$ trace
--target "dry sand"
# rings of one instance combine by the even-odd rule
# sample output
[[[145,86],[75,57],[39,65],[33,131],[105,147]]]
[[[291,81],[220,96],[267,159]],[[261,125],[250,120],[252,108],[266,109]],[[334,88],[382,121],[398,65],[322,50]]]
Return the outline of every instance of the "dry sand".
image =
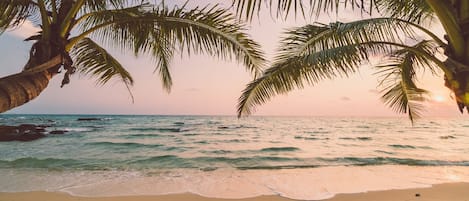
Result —
[[[391,190],[352,194],[341,194],[324,201],[469,201],[469,183],[452,183],[446,184],[435,185],[430,188],[411,189],[401,190]],[[109,197],[75,197],[65,193],[47,192],[23,192],[21,193],[0,193],[0,201],[292,201],[291,199],[283,198],[279,196],[262,196],[253,198],[239,199],[227,199],[207,198],[196,195],[190,194],[162,195],[154,196],[131,196]]]

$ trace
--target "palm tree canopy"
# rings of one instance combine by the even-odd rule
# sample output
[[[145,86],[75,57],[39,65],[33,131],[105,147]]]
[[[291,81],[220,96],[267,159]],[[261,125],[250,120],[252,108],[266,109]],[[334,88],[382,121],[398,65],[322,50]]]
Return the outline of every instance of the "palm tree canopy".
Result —
[[[436,0],[350,0],[340,1],[318,0],[309,1],[295,0],[233,0],[232,3],[236,10],[239,18],[251,20],[264,7],[268,7],[279,17],[287,17],[291,12],[305,16],[317,16],[322,13],[335,12],[338,16],[340,10],[347,9],[357,10],[368,17],[367,19],[343,23],[335,22],[328,24],[316,23],[293,29],[285,32],[285,37],[281,40],[277,55],[270,67],[264,71],[263,75],[249,83],[239,99],[238,116],[251,114],[255,107],[266,102],[276,95],[286,93],[297,88],[303,88],[306,84],[313,85],[322,80],[338,77],[346,77],[355,72],[363,65],[369,63],[370,55],[384,55],[382,62],[375,67],[381,80],[380,84],[383,102],[398,113],[407,113],[412,121],[419,116],[423,108],[423,103],[426,99],[427,91],[417,86],[417,79],[416,72],[424,70],[435,73],[440,71],[444,72],[446,82],[456,94],[460,110],[469,104],[464,100],[466,92],[465,83],[461,83],[461,79],[455,78],[462,73],[456,73],[461,69],[469,69],[463,58],[469,48],[465,46],[464,35],[461,30],[462,21],[469,19],[462,8],[469,9],[469,5],[457,0],[446,1]],[[442,40],[427,28],[436,18],[441,23],[447,34],[446,41]],[[458,65],[447,65],[449,60]],[[456,91],[463,91],[461,98]],[[426,35],[422,41],[418,35]],[[462,9],[454,7],[457,3]]]
[[[263,54],[258,43],[252,40],[246,32],[245,25],[237,20],[231,12],[217,5],[203,7],[189,8],[183,5],[170,8],[163,3],[153,5],[146,1],[128,0],[5,0],[0,2],[0,34],[9,29],[15,28],[28,20],[41,25],[41,32],[27,39],[40,42],[58,43],[64,56],[63,68],[66,72],[62,84],[68,84],[70,75],[75,71],[95,78],[98,84],[104,84],[113,79],[121,80],[128,87],[132,85],[134,81],[128,71],[109,52],[102,44],[125,51],[130,51],[137,55],[149,55],[154,59],[156,70],[159,74],[165,89],[170,90],[172,83],[170,71],[170,64],[175,52],[202,53],[222,59],[232,59],[238,61],[244,65],[248,71],[256,75],[260,73],[264,64]]]

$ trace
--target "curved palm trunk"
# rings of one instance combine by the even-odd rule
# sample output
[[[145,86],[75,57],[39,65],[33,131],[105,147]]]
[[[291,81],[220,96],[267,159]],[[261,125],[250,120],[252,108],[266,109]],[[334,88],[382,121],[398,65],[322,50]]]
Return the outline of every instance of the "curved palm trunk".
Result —
[[[52,73],[47,70],[58,65],[61,63],[61,56],[57,56],[43,64],[17,74],[12,75],[0,78],[0,113],[1,113],[22,105],[32,100],[38,96],[48,85],[49,81],[56,73]]]
[[[48,71],[44,71],[31,75],[25,74],[21,74],[21,73],[5,77],[0,79],[0,112],[4,112],[11,109],[22,105],[28,102],[38,96],[47,86],[52,76]]]

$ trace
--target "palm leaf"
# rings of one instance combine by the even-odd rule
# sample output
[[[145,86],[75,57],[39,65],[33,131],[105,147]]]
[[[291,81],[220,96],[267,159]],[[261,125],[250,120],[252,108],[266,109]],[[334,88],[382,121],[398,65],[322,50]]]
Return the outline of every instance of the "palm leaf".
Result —
[[[399,113],[407,113],[410,120],[414,123],[415,119],[420,117],[421,113],[424,109],[423,102],[427,99],[423,96],[428,92],[425,90],[411,86],[405,81],[400,80],[402,81],[397,83],[392,87],[386,88],[383,97],[382,95],[382,100],[390,107],[395,111]]]
[[[406,21],[392,18],[372,18],[345,23],[339,22],[332,23],[328,25],[320,24],[313,24],[304,26],[287,32],[288,37],[282,40],[281,45],[282,48],[277,59],[287,58],[293,55],[300,55],[340,46],[357,44],[358,43],[365,43],[371,41],[384,41],[396,43],[401,43],[408,37],[416,37],[412,24]]]
[[[374,53],[391,51],[392,47],[384,44],[376,44],[371,43],[367,44],[358,44],[336,47],[308,54],[289,58],[274,63],[272,67],[267,69],[262,76],[256,79],[247,85],[239,99],[238,108],[238,116],[251,114],[257,105],[263,104],[269,100],[274,96],[278,94],[284,94],[296,88],[303,88],[305,84],[313,85],[318,82],[325,79],[329,79],[337,77],[347,77],[352,73],[356,72],[361,64],[368,61],[370,52]]]
[[[156,32],[154,37],[155,41],[152,50],[152,54],[156,60],[156,64],[157,66],[155,70],[156,71],[158,71],[164,88],[168,92],[170,92],[172,84],[172,79],[170,71],[170,65],[172,57],[173,57],[174,49],[173,43],[172,43],[165,38],[160,32]]]
[[[151,54],[158,62],[157,69],[163,77],[163,83],[166,88],[170,88],[168,64],[173,52],[178,51],[190,53],[204,53],[224,59],[235,59],[243,63],[247,69],[256,75],[260,73],[265,61],[259,44],[250,39],[248,35],[244,33],[245,27],[235,20],[234,16],[227,10],[218,8],[218,6],[199,8],[188,10],[184,7],[171,9],[162,6],[156,7],[151,7],[147,5],[141,5],[130,8],[96,12],[81,20],[81,28],[84,33],[76,38],[72,38],[72,42],[90,34],[107,44],[123,50],[132,50],[137,54]],[[166,59],[161,59],[162,55]],[[160,47],[163,43],[164,47]]]
[[[281,17],[285,18],[292,12],[296,15],[301,13],[304,17],[306,10],[317,17],[321,14],[334,12],[338,15],[339,10],[344,8],[358,9],[363,13],[369,13],[367,14],[378,13],[385,17],[399,18],[405,20],[417,23],[428,22],[434,17],[434,12],[425,0],[344,0],[340,1],[336,0],[232,0],[232,6],[240,18],[251,20],[257,14],[261,12],[262,8],[266,8],[275,13],[277,18]]]
[[[342,6],[346,8],[350,7],[354,9],[357,8],[364,12],[372,11],[373,4],[375,0],[345,0],[341,1],[335,0],[232,0],[232,7],[234,7],[238,16],[245,19],[252,20],[253,16],[261,11],[261,8],[266,7],[272,12],[273,10],[275,12],[277,17],[281,17],[285,18],[293,11],[294,15],[300,13],[304,16],[307,11],[318,16],[323,12],[328,12],[332,11],[337,13]]]
[[[420,24],[424,22],[430,22],[434,17],[435,13],[426,1],[427,0],[376,0],[376,5],[379,11],[384,15],[389,17],[402,19]]]
[[[298,28],[287,32],[287,36],[281,42],[279,52],[274,63],[271,68],[267,69],[261,77],[251,82],[246,88],[239,99],[238,110],[238,115],[250,114],[256,105],[263,104],[276,94],[281,94],[286,93],[296,88],[303,88],[305,83],[309,84],[313,84],[324,79],[329,79],[338,76],[347,76],[351,73],[355,72],[361,63],[368,61],[369,53],[368,51],[377,53],[388,48],[386,45],[363,45],[364,42],[387,40],[397,40],[398,34],[386,19],[382,20],[364,20],[348,23],[342,23],[338,22],[327,25],[321,24],[313,24]]]
[[[316,24],[304,26],[288,32],[288,36],[281,41],[281,47],[272,67],[267,69],[261,77],[249,83],[239,99],[238,110],[238,115],[250,114],[256,106],[264,103],[277,94],[284,94],[296,88],[303,88],[305,84],[314,84],[322,80],[338,77],[346,77],[350,74],[356,72],[361,65],[368,62],[370,54],[389,54],[398,52],[398,48],[403,48],[418,55],[422,64],[433,55],[430,46],[419,46],[411,47],[401,44],[402,39],[402,33],[413,37],[413,31],[410,25],[404,21],[388,18],[376,18],[347,23],[334,23],[327,25]],[[437,44],[432,42],[427,44]]]
[[[113,8],[121,8],[130,3],[129,2],[128,0],[85,0],[85,1],[84,5],[82,9],[83,9],[85,13],[97,11],[107,10]]]
[[[74,61],[74,65],[76,65],[78,70],[81,74],[97,78],[97,84],[103,85],[105,84],[114,78],[120,79],[125,85],[131,95],[130,90],[130,86],[132,86],[134,82],[130,74],[118,61],[103,48],[89,38],[84,38],[77,44],[71,53],[73,57]]]
[[[0,0],[0,34],[4,32],[5,30],[10,28],[14,28],[22,24],[25,20],[29,18],[34,19],[38,17],[37,14],[38,8],[36,3],[31,0]]]
[[[255,14],[260,12],[261,8],[266,7],[270,8],[271,13],[276,8],[276,17],[282,17],[286,18],[292,9],[294,13],[301,12],[305,16],[305,8],[306,4],[301,0],[278,0],[274,1],[272,0],[268,1],[262,0],[232,0],[232,7],[234,7],[238,16],[245,19],[252,20]]]
[[[437,70],[436,65],[431,61],[419,55],[404,49],[400,49],[392,53],[386,61],[386,64],[378,66],[379,72],[377,73],[381,75],[382,80],[379,85],[384,88],[382,90],[383,96],[381,97],[385,104],[387,105],[395,111],[399,113],[407,113],[412,122],[421,115],[421,113],[424,109],[423,101],[426,101],[425,95],[429,92],[416,86],[416,79],[417,81],[416,73],[417,69],[430,69],[434,74]],[[423,40],[412,47],[433,55],[438,45],[431,41]]]
[[[149,5],[149,4],[148,0],[85,0],[84,4],[81,9],[81,13],[86,13],[86,14],[105,11],[114,10],[124,9],[126,8],[142,5]]]

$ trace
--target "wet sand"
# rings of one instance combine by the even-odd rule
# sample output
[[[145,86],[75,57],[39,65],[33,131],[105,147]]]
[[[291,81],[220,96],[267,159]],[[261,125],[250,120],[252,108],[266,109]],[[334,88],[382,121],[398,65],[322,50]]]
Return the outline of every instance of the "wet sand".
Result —
[[[384,201],[469,201],[469,183],[449,183],[447,184],[443,184],[435,185],[429,188],[423,188],[399,190],[390,190],[351,194],[340,194],[330,199],[323,200],[325,201],[371,201],[375,200]],[[251,198],[239,199],[230,199],[208,198],[192,194],[157,195],[155,196],[130,196],[108,197],[77,197],[65,193],[55,192],[21,192],[17,193],[0,193],[0,201],[40,201],[44,200],[51,201],[189,201],[187,200],[194,201],[292,201],[292,199],[284,198],[280,196],[263,196]]]

